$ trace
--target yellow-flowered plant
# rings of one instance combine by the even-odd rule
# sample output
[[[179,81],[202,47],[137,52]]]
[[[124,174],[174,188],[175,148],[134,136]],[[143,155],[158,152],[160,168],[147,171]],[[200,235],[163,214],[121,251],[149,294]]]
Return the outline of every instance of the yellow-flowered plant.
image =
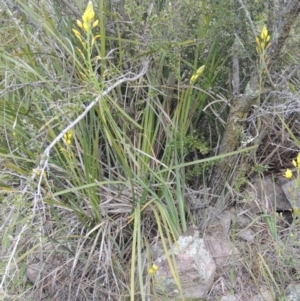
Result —
[[[63,138],[65,143],[69,146],[71,146],[72,142],[73,134],[73,132],[74,131],[70,130],[65,134],[64,134]]]
[[[87,52],[88,57],[90,57],[92,47],[96,39],[100,37],[100,35],[93,36],[92,31],[92,29],[96,27],[98,25],[99,21],[95,19],[95,14],[93,6],[92,1],[89,1],[86,9],[82,16],[82,21],[78,20],[76,22],[77,26],[83,31],[83,36],[80,31],[73,28],[72,30],[76,37],[80,42],[83,47]],[[77,49],[81,56],[85,59],[85,57],[81,49],[77,47]]]
[[[193,84],[203,72],[205,68],[205,65],[203,65],[199,68],[198,68],[195,74],[191,76],[190,80],[190,84]]]
[[[267,26],[263,26],[260,36],[258,36],[255,38],[257,46],[256,47],[256,52],[260,54],[265,54],[265,50],[270,46],[269,40],[270,42],[270,34],[269,36],[268,31],[266,27]]]
[[[151,276],[155,275],[158,270],[158,266],[154,264],[148,269],[148,271],[149,275],[153,275]]]
[[[292,161],[293,166],[297,169],[297,173],[299,177],[300,175],[300,152],[297,156],[296,161],[295,159],[293,160]],[[287,169],[284,174],[284,176],[288,179],[289,179],[293,178],[293,174],[291,170],[289,169]]]
[[[300,152],[297,156],[296,161],[295,159],[291,161],[293,165],[296,169],[297,174],[295,188],[297,190],[298,187],[300,182]],[[292,170],[288,169],[287,169],[284,174],[284,175],[287,179],[291,179],[293,178],[293,174]],[[300,211],[296,206],[292,206],[293,214],[299,217],[300,217]]]
[[[66,154],[70,159],[75,157],[71,147],[72,146],[73,138],[73,130],[69,130],[65,135],[64,133],[63,140],[66,145],[67,145],[67,149],[66,149],[63,147],[60,148],[60,150],[61,152]]]
[[[33,173],[34,173],[38,176],[42,175],[41,174],[41,170],[39,169],[33,169]],[[45,172],[43,172],[43,177],[46,178],[47,177],[47,173]]]

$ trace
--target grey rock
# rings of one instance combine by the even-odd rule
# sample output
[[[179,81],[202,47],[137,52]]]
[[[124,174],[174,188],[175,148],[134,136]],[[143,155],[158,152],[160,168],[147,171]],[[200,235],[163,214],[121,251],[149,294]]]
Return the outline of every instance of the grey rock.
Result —
[[[172,258],[172,252],[174,255],[178,274],[184,298],[187,299],[194,299],[203,297],[209,290],[213,284],[216,268],[215,262],[206,248],[204,241],[199,235],[198,231],[190,228],[186,233],[179,238],[177,242],[168,252],[170,258]],[[169,300],[175,300],[180,297],[180,290],[174,278],[170,269],[166,255],[164,254],[156,259],[154,262],[159,268],[155,276],[156,277],[155,288],[158,293],[169,298]]]
[[[297,207],[300,208],[300,185],[299,180],[292,180],[281,186],[282,189],[286,197],[292,205]]]
[[[262,178],[256,177],[252,185],[247,187],[245,191],[245,195],[248,200],[245,204],[244,210],[245,209],[249,210],[252,214],[258,214],[263,213],[264,210],[271,211],[277,211],[281,210],[283,211],[291,209],[291,205],[285,194],[281,188],[272,178],[267,176],[268,177]]]
[[[254,298],[249,299],[249,301],[274,301],[275,299],[274,293],[269,290],[266,289],[266,290],[261,291],[261,292],[253,297]]]
[[[215,259],[216,265],[220,267],[226,265],[232,259],[237,260],[239,257],[239,252],[236,247],[234,247],[228,238],[228,234],[230,230],[230,228],[232,217],[230,211],[224,211],[218,215],[213,223],[209,225],[206,231],[208,233],[205,237],[205,243],[207,248],[214,259]]]
[[[289,284],[285,291],[285,295],[286,301],[300,301],[300,284]]]

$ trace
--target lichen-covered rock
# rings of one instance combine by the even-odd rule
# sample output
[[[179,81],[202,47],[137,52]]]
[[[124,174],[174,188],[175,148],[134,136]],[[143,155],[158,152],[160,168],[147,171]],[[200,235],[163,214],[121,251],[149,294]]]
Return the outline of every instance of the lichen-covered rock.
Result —
[[[300,285],[298,284],[289,284],[285,291],[285,296],[286,300],[293,301],[299,301],[300,299]]]
[[[207,250],[203,239],[199,237],[199,232],[193,229],[189,229],[186,233],[179,238],[177,242],[169,252],[169,258],[172,258],[172,253],[174,254],[177,270],[179,278],[175,280],[170,269],[166,255],[162,255],[155,260],[155,264],[159,267],[156,277],[155,289],[158,293],[168,297],[170,299],[175,300],[181,296],[180,291],[180,287],[178,287],[178,280],[180,280],[182,292],[185,299],[194,299],[203,297],[209,290],[213,284],[216,267],[215,263],[209,252]]]

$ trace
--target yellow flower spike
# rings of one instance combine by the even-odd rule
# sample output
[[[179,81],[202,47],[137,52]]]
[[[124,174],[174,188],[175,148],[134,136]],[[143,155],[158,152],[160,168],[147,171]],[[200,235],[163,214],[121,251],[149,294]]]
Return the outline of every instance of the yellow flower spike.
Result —
[[[289,169],[287,169],[285,173],[284,172],[284,176],[288,179],[291,179],[293,176],[293,174],[291,170]]]
[[[83,27],[83,25],[81,21],[77,20],[76,23],[78,27],[82,29]]]
[[[297,165],[300,166],[300,152],[297,156],[297,160],[296,158],[297,162]]]
[[[190,80],[190,84],[194,83],[198,77],[202,74],[205,68],[205,65],[202,65],[201,67],[197,69],[196,74],[193,75]]]
[[[255,40],[258,45],[260,44],[260,41],[258,37],[256,37]]]
[[[64,140],[67,140],[68,136],[67,138],[67,134],[64,134],[63,137]]]
[[[155,272],[158,271],[158,266],[154,264],[153,264],[152,268]]]
[[[155,270],[154,272],[153,268],[149,268],[148,271],[148,272],[150,275],[154,275],[155,274]]]
[[[268,35],[266,39],[266,42],[269,42],[270,40],[270,35]]]
[[[262,29],[261,34],[260,36],[262,40],[266,40],[266,39],[268,35],[268,31],[265,25]]]
[[[262,42],[260,44],[261,49],[263,50],[265,48],[265,44],[266,43]]]
[[[294,167],[297,167],[297,162],[294,160],[292,160],[292,163]]]
[[[205,68],[205,65],[202,65],[201,67],[197,69],[196,76],[199,77],[203,72]]]
[[[70,146],[72,143],[73,142],[69,139],[65,142],[68,143],[66,144]]]
[[[83,22],[87,24],[88,23],[89,23],[94,19],[95,15],[93,7],[92,1],[89,1],[86,9],[82,17]]]

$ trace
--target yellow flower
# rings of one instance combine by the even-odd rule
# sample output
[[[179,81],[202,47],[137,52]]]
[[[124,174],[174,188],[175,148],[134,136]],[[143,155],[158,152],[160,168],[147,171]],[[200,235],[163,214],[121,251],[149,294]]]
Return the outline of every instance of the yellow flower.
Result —
[[[205,68],[205,65],[202,65],[201,67],[197,69],[196,74],[195,74],[191,77],[190,82],[191,84],[195,82],[198,77],[202,74]]]
[[[300,166],[300,152],[297,156],[297,165]]]
[[[90,25],[89,23],[83,23],[83,28],[87,33],[89,31]]]
[[[70,130],[65,134],[64,134],[63,138],[66,144],[69,146],[72,144],[72,140],[71,140],[73,136],[73,132],[74,131]]]
[[[293,174],[291,170],[289,169],[287,169],[284,175],[287,179],[291,179],[293,176]]]
[[[72,29],[73,32],[79,41],[82,43],[82,40],[80,32],[74,29]]]
[[[201,67],[197,69],[196,76],[199,77],[203,72],[205,68],[205,65],[202,65]]]
[[[79,20],[76,21],[78,27],[81,28],[83,28],[83,25],[81,21]]]
[[[153,263],[152,267],[155,272],[158,270],[158,266],[154,264]]]
[[[297,167],[297,162],[294,160],[292,160],[292,163],[294,167]]]
[[[33,169],[33,173],[36,173],[37,176],[40,176],[41,174],[41,170]],[[43,172],[43,177],[47,177],[47,176],[46,172]]]
[[[73,136],[73,131],[71,130],[70,129],[67,133],[68,140],[69,138],[70,140]]]
[[[154,264],[153,263],[152,268],[151,266],[148,270],[148,272],[150,275],[154,275],[158,270],[158,266]]]
[[[93,23],[92,28],[93,28],[97,26],[99,22],[99,20],[97,20]]]
[[[85,58],[83,53],[80,48],[76,47],[78,48],[76,48],[79,53],[82,57],[84,59]],[[85,43],[83,43],[84,48],[85,47]]]
[[[83,22],[85,23],[89,23],[94,19],[95,15],[93,7],[92,1],[89,1],[86,9],[82,17]]]
[[[98,37],[99,39],[100,37],[100,35],[97,35],[93,37],[92,40],[92,46]]]
[[[95,17],[95,13],[93,7],[92,1],[89,1],[86,9],[83,15],[82,16],[82,22],[79,20],[76,21],[77,26],[82,29],[86,32],[89,32],[91,28],[93,28],[97,26],[99,22],[98,20],[95,20],[93,23],[92,22],[93,21]],[[92,25],[90,24],[92,23]]]
[[[268,31],[265,25],[262,29],[261,34],[260,36],[262,40],[266,40],[268,36]]]

